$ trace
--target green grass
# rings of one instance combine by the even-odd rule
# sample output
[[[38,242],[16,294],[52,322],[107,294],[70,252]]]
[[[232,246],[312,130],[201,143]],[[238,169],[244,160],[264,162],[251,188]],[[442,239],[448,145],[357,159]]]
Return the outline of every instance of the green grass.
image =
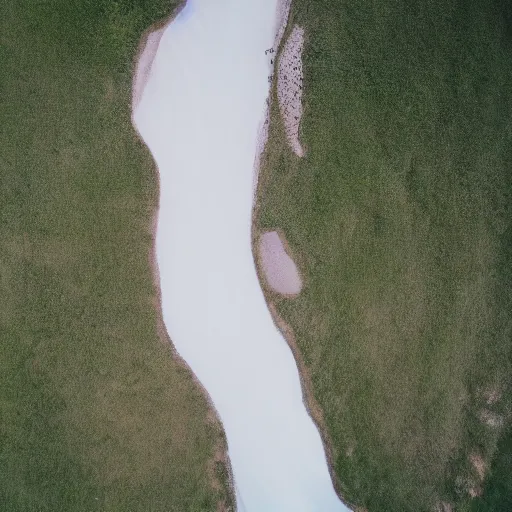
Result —
[[[294,0],[290,21],[305,27],[303,116],[300,135],[308,154],[303,160],[294,156],[285,141],[274,88],[269,141],[261,174],[256,225],[259,229],[283,228],[293,251],[300,253],[308,283],[300,297],[292,301],[271,296],[281,314],[295,329],[300,350],[311,373],[314,396],[322,407],[333,448],[337,486],[347,501],[373,511],[431,511],[441,500],[452,505],[454,510],[508,510],[511,476],[505,469],[510,445],[511,392],[512,278],[512,52],[511,9],[504,1],[404,1],[363,2]],[[481,485],[467,457],[478,453],[490,469]],[[491,428],[480,420],[483,409],[500,416],[504,426]],[[486,404],[486,390],[502,389],[501,399],[491,405]],[[481,488],[482,497],[470,499],[469,487]]]
[[[161,0],[9,0],[3,5],[0,26],[0,120],[0,274],[2,305],[0,313],[0,509],[7,512],[134,511],[210,511],[231,500],[226,468],[213,457],[226,448],[218,423],[208,421],[209,405],[190,373],[173,355],[170,345],[158,335],[160,315],[151,269],[152,241],[151,224],[158,198],[156,171],[148,151],[137,138],[130,119],[132,63],[143,31],[151,24],[169,15],[178,3]]]

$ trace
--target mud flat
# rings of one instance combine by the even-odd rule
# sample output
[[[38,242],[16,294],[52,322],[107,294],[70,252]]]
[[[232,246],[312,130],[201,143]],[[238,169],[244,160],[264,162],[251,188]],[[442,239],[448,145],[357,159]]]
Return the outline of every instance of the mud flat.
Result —
[[[267,283],[273,291],[286,296],[294,296],[301,292],[302,286],[302,280],[296,265],[291,257],[286,250],[280,235],[277,231],[270,231],[262,234],[259,243],[259,260]]]
[[[297,156],[303,157],[305,153],[299,138],[299,133],[300,123],[302,116],[302,85],[303,81],[302,62],[302,53],[304,42],[304,28],[295,25],[285,43],[278,64],[277,93],[280,111],[282,116],[288,141],[291,148]]]

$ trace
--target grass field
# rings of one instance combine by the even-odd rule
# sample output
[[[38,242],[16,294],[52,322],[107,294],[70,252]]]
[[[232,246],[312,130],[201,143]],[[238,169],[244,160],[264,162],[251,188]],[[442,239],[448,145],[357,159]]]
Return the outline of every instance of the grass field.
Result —
[[[173,356],[171,347],[159,334],[158,290],[152,280],[152,222],[158,198],[156,171],[148,151],[137,138],[130,121],[132,66],[143,31],[153,23],[169,15],[178,3],[166,0],[9,0],[2,5],[0,21],[0,149],[0,274],[2,305],[0,309],[0,510],[8,512],[133,511],[150,512],[227,510],[231,502],[223,434],[203,394],[184,365]]]
[[[308,156],[299,160],[286,145],[274,84],[269,141],[261,169],[255,225],[259,230],[282,228],[292,249],[300,255],[307,284],[299,298],[290,300],[268,295],[282,317],[293,327],[300,351],[311,374],[313,392],[324,413],[327,434],[332,443],[337,488],[348,502],[365,507],[369,512],[478,511],[512,510],[511,442],[512,230],[512,9],[506,1],[365,1],[325,0],[321,2],[294,0],[287,34],[296,22],[305,28],[303,117],[300,136]],[[485,467],[483,482],[474,461]]]

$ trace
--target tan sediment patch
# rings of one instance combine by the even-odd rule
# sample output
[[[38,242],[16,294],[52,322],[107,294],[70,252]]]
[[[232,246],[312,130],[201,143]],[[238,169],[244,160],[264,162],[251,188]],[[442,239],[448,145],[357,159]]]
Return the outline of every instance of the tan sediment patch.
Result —
[[[315,398],[312,391],[311,375],[303,359],[299,349],[292,329],[280,315],[275,305],[272,301],[267,299],[268,306],[275,324],[287,342],[292,352],[296,362],[299,373],[304,404],[308,413],[319,431],[326,456],[328,469],[335,491],[340,499],[348,506],[355,511],[364,512],[365,508],[358,508],[345,502],[342,498],[342,493],[343,487],[334,470],[334,461],[336,457],[336,450],[329,436],[322,410]]]
[[[482,490],[479,484],[476,479],[471,476],[464,476],[460,475],[455,479],[456,492],[459,494],[468,494],[471,498],[475,498],[481,495]]]
[[[177,365],[187,371],[195,386],[200,390],[208,405],[208,409],[205,421],[217,435],[217,439],[207,470],[212,490],[225,497],[217,501],[216,512],[233,512],[235,508],[235,488],[232,470],[227,451],[227,443],[220,419],[212,402],[206,390],[186,362],[177,352],[167,332],[163,319],[159,270],[156,255],[156,236],[158,221],[159,204],[156,203],[151,220],[148,224],[148,231],[152,237],[152,248],[148,255],[149,264],[152,272],[155,293],[151,296],[150,300],[157,314],[156,319],[156,328],[159,339],[165,344],[170,347],[172,356]],[[154,24],[145,31],[141,38],[134,62],[132,89],[132,122],[138,140],[146,147],[145,143],[138,131],[133,120],[133,114],[142,97],[143,92],[151,71],[151,66],[157,51],[159,43],[165,29],[174,19],[186,5],[186,0],[183,0],[170,16]],[[159,183],[159,174],[156,164],[153,159],[153,167],[156,179]],[[227,490],[224,485],[221,474],[227,476]],[[219,464],[223,467],[223,471],[218,471]]]
[[[491,406],[497,403],[501,399],[503,391],[502,386],[495,383],[493,383],[486,386],[477,387],[476,394],[479,399],[484,400],[487,405]]]
[[[473,486],[469,488],[468,493],[470,496],[470,497],[474,499],[475,498],[481,496],[483,491],[480,487],[476,486]]]
[[[486,399],[486,403],[489,405],[493,405],[499,401],[502,395],[502,394],[501,390],[496,387],[497,388],[492,388],[485,391],[484,394]]]
[[[296,155],[300,157],[304,156],[304,150],[299,139],[299,130],[302,113],[302,88],[303,84],[302,53],[304,42],[304,28],[295,25],[286,42],[279,58],[277,81],[277,94],[281,115],[283,119],[286,134],[289,144]]]
[[[145,43],[143,49],[140,53],[137,63],[137,69],[135,73],[132,88],[132,101],[133,109],[136,109],[139,104],[142,97],[142,94],[146,85],[151,71],[151,67],[158,49],[160,41],[165,29],[161,28],[147,34],[145,38]]]
[[[276,16],[275,37],[273,47],[268,50],[272,51],[268,55],[270,72],[269,75],[269,81],[272,82],[273,78],[273,72],[275,65],[276,56],[287,25],[291,3],[291,0],[280,0],[277,5]],[[263,118],[258,131],[258,137],[256,145],[256,152],[254,166],[253,191],[256,195],[258,177],[261,157],[268,139],[268,129],[270,121],[270,98],[267,98],[266,106],[264,111]]]
[[[108,76],[105,81],[104,86],[105,91],[104,92],[104,97],[106,102],[109,103],[114,100],[115,94],[115,86],[113,78],[110,76]]]
[[[345,453],[347,457],[352,457],[354,454],[356,446],[356,443],[353,441],[349,443]]]
[[[277,6],[276,25],[275,38],[274,43],[274,47],[275,51],[277,51],[286,28],[288,20],[291,3],[291,0],[280,0]]]
[[[132,116],[140,101],[145,87],[151,71],[151,67],[158,49],[159,43],[165,29],[179,14],[186,4],[186,0],[181,0],[170,16],[155,23],[145,30],[140,39],[137,51],[134,57],[132,76]]]
[[[280,227],[263,231],[253,229],[252,238],[252,244],[255,263],[259,280],[264,291],[268,302],[268,296],[272,297],[273,295],[278,294],[283,297],[292,298],[296,297],[298,294],[280,292],[274,289],[267,281],[259,248],[259,243],[262,235],[266,233],[275,232],[279,235],[279,239],[286,254],[290,259],[297,270],[297,273],[301,283],[301,291],[307,283],[306,275],[299,269],[303,269],[305,265],[304,261],[300,254],[293,250],[288,242],[284,232]],[[318,328],[325,327],[324,323],[318,321]],[[255,219],[255,210],[253,214]]]
[[[223,483],[220,478],[222,474],[227,474],[229,488],[234,490],[234,481],[230,463],[227,451],[227,446],[225,437],[221,425],[220,420],[212,406],[207,413],[207,423],[211,425],[218,434],[217,442],[215,446],[213,458],[209,459],[207,471],[213,489],[221,495],[226,493]],[[216,507],[216,512],[235,512],[234,501],[230,501],[227,498],[219,500]],[[219,472],[219,466],[225,469]]]
[[[486,409],[482,409],[479,414],[480,420],[484,423],[490,427],[494,428],[498,428],[502,426],[504,422],[504,418],[500,415]]]
[[[486,470],[486,466],[485,462],[481,456],[477,454],[471,454],[469,457],[470,462],[475,470],[480,480],[483,481],[485,477]]]
[[[468,458],[474,471],[467,479],[466,488],[468,493],[471,498],[475,498],[481,495],[483,491],[482,486],[485,477],[486,469],[486,465],[483,459],[479,454],[473,453]]]
[[[280,235],[277,231],[268,231],[259,236],[259,249],[258,253],[259,263],[262,269],[268,285],[276,292],[286,296],[295,296],[300,293],[302,286],[302,280],[296,265],[288,250],[283,242],[283,234]]]

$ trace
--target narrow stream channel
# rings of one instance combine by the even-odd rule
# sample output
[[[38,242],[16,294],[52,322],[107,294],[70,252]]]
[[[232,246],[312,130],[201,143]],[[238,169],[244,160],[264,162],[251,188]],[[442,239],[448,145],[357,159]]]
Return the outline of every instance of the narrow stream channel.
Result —
[[[144,89],[134,113],[134,123],[155,158],[160,174],[160,202],[156,240],[156,249],[161,285],[163,317],[168,332],[177,349],[207,390],[220,416],[227,435],[228,448],[238,494],[238,510],[250,512],[324,512],[348,510],[335,495],[319,433],[304,407],[298,371],[291,350],[274,324],[264,298],[256,272],[251,246],[251,217],[253,197],[253,171],[258,133],[268,93],[268,59],[264,51],[273,44],[276,16],[277,0],[193,0],[164,31]]]

